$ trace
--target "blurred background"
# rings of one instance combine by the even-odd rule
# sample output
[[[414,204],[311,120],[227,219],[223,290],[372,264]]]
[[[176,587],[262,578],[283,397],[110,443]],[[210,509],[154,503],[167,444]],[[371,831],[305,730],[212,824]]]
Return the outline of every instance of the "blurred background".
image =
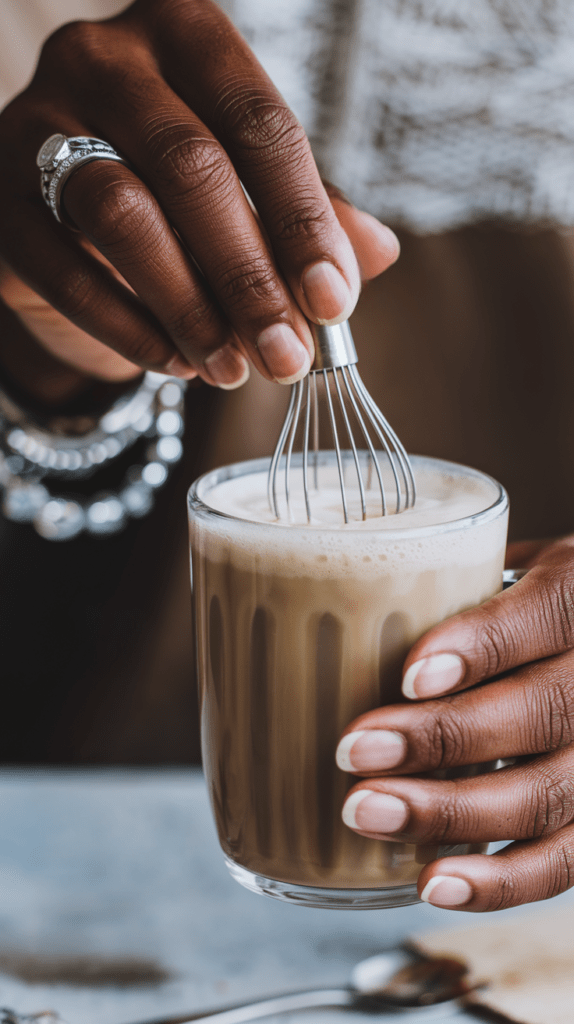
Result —
[[[572,102],[574,17],[568,4],[535,2],[394,4],[345,0],[295,0],[288,6],[250,0],[224,4],[308,130],[321,171],[356,202],[396,229],[403,249],[399,263],[365,289],[352,320],[364,381],[410,451],[468,463],[495,475],[511,493],[511,538],[551,536],[572,529],[574,412],[570,383],[574,377],[574,302],[571,228],[574,217],[574,118]],[[224,394],[205,387],[189,387],[184,458],[150,516],[115,536],[51,544],[24,525],[0,522],[0,649],[2,653],[2,704],[0,757],[4,763],[93,764],[191,764],[199,760],[184,495],[195,475],[216,465],[271,452],[284,412],[287,394],[254,374],[242,390]],[[116,0],[0,0],[0,99],[5,102],[29,81],[43,40],[59,25],[71,19],[111,17],[126,5]],[[16,316],[0,304],[0,329],[18,345],[26,330]]]

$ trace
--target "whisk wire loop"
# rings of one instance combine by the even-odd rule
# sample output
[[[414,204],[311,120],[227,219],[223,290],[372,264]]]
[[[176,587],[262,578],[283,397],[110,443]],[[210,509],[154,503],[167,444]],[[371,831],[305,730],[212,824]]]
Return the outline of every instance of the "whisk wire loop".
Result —
[[[341,453],[331,394],[328,381],[327,370],[323,368],[322,372],[324,380],[326,394],[331,425],[336,454],[344,518],[346,525],[349,521],[344,480],[344,476]]]
[[[356,368],[357,358],[349,325],[345,323],[334,327],[318,327],[311,325],[315,335],[316,357],[314,365],[306,379],[293,385],[287,412],[270,464],[268,480],[268,498],[270,507],[277,520],[282,518],[282,505],[279,501],[277,483],[279,467],[284,462],[284,491],[287,518],[292,519],[291,494],[291,471],[296,438],[301,435],[299,463],[303,470],[303,491],[307,521],[312,522],[312,505],[309,482],[309,464],[311,431],[313,451],[313,488],[319,490],[319,405],[318,382],[322,383],[336,459],[344,523],[350,522],[348,494],[345,477],[345,463],[354,467],[362,521],[366,520],[368,513],[367,492],[372,489],[374,467],[383,517],[389,513],[382,465],[388,464],[396,496],[395,512],[399,513],[415,504],[416,492],[415,480],[406,450],[367,390]],[[358,447],[350,416],[350,410],[368,449]],[[348,437],[350,449],[342,450],[339,429]],[[366,487],[362,472],[367,467]]]
[[[319,419],[318,396],[317,374],[313,373],[308,375],[313,382],[313,437],[314,459],[314,484],[315,490],[318,490],[318,463],[319,441]]]
[[[364,401],[368,405],[379,424],[387,434],[394,445],[396,457],[400,467],[405,487],[405,508],[413,507],[416,499],[416,484],[408,455],[403,445],[395,432],[380,410],[367,390],[355,367],[355,365],[349,368],[360,390]],[[394,466],[394,459],[390,461]]]
[[[296,392],[296,387],[292,387],[291,391],[288,409],[280,433],[271,461],[268,477],[268,498],[269,504],[276,518],[279,518],[279,510],[277,494],[277,474],[279,462],[292,421],[295,406]]]
[[[393,453],[384,430],[380,430],[380,426],[385,427],[373,413],[372,407],[369,400],[370,398],[358,373],[353,371],[356,367],[348,367],[352,381],[359,399],[363,401],[363,407],[375,434],[387,455],[389,463],[394,479],[396,498],[395,514],[399,513],[401,509],[401,487],[397,471],[393,457]]]
[[[311,398],[311,377],[309,374],[306,379],[306,400],[303,453],[303,479],[304,495],[307,519],[310,523],[311,519],[311,514],[309,494],[308,475],[309,428],[310,424]],[[317,458],[315,458],[315,476],[317,473]],[[317,487],[317,480],[314,485]]]
[[[342,366],[341,370],[345,383],[346,391],[366,442],[370,456],[369,467],[369,475],[366,486],[370,487],[370,476],[372,467],[374,466],[378,479],[381,496],[382,510],[383,517],[387,514],[386,496],[380,467],[372,441],[364,422],[356,399],[350,384],[348,374],[351,368]]]
[[[365,494],[360,464],[356,444],[349,420],[338,377],[338,372],[343,373],[344,368],[334,368],[332,372],[342,413],[354,460],[359,490],[362,516],[362,520],[365,521],[367,517],[367,510]]]
[[[293,449],[301,409],[303,390],[303,381],[299,380],[295,385],[295,407],[292,419],[288,444],[285,466],[285,496],[288,510],[290,505],[290,472]]]

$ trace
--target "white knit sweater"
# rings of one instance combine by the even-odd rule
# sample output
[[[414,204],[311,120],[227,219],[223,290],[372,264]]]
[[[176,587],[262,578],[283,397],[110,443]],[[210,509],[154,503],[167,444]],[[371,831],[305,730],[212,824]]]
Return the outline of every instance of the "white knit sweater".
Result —
[[[221,0],[309,132],[321,170],[348,193],[355,202],[393,224],[401,223],[420,231],[437,231],[493,216],[521,223],[574,224],[574,0],[273,0]],[[14,89],[28,78],[42,35],[66,18],[107,14],[126,5],[124,0],[36,0],[35,5],[0,0],[0,46],[7,46],[12,63],[6,88]]]
[[[541,222],[574,223],[574,0],[288,0],[233,0],[233,17],[310,133],[321,169],[360,205],[392,223],[402,223],[420,231],[435,231],[486,218],[498,217],[524,223]]]

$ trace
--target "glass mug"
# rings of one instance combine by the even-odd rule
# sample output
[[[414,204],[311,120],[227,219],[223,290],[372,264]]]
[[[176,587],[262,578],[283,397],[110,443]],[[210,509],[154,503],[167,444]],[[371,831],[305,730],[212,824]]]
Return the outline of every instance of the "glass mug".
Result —
[[[495,480],[477,471],[440,460],[413,457],[414,475],[468,490],[477,496],[472,514],[425,526],[408,527],[402,515],[340,527],[253,522],[234,500],[254,473],[266,482],[269,460],[263,459],[227,466],[202,476],[189,490],[189,507],[193,592],[204,769],[221,846],[232,877],[251,890],[305,906],[359,909],[392,907],[418,902],[416,881],[422,865],[437,857],[480,851],[487,847],[460,845],[427,847],[370,839],[357,835],[342,823],[341,811],[347,790],[358,779],[337,769],[334,757],[341,731],[362,712],[401,701],[401,666],[411,645],[435,624],[501,591],[508,516],[508,495]],[[485,765],[440,774],[458,776],[490,769]],[[334,452],[321,452],[321,467],[334,464]]]

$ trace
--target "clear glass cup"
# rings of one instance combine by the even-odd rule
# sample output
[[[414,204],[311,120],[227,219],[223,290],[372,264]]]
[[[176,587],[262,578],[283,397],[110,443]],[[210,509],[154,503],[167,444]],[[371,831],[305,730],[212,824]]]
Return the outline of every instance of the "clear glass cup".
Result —
[[[346,828],[340,816],[347,790],[357,779],[338,770],[333,756],[342,730],[358,715],[379,706],[401,702],[401,667],[410,646],[434,624],[501,591],[508,512],[507,492],[489,476],[456,464],[414,457],[414,470],[459,475],[485,488],[484,506],[478,513],[430,527],[376,530],[334,529],[255,522],[210,507],[210,491],[222,482],[253,473],[267,473],[266,458],[224,467],[197,479],[189,491],[189,517],[204,770],[220,841],[231,875],[247,888],[279,899],[315,907],[365,909],[400,906],[418,901],[416,881],[422,865],[435,858],[486,849],[467,845],[425,847],[363,838]],[[479,765],[444,775],[475,774],[493,766]],[[335,453],[323,452],[321,464],[332,464]]]

